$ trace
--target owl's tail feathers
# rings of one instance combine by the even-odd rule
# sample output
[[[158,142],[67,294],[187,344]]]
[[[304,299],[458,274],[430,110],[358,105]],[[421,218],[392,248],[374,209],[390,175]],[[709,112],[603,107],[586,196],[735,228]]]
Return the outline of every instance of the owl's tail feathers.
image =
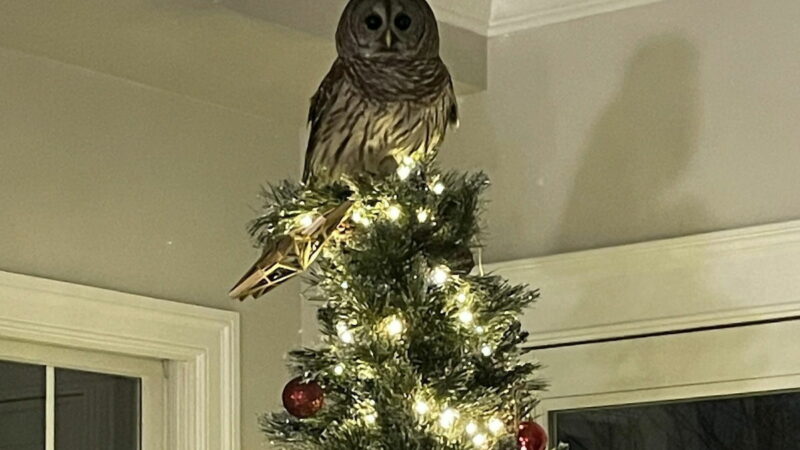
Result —
[[[238,299],[242,301],[249,297],[258,298],[288,280],[307,270],[320,254],[328,240],[338,232],[343,231],[341,227],[353,206],[352,202],[348,201],[327,211],[317,218],[311,226],[294,229],[287,235],[282,236],[266,247],[260,258],[233,288],[229,293],[230,297]]]

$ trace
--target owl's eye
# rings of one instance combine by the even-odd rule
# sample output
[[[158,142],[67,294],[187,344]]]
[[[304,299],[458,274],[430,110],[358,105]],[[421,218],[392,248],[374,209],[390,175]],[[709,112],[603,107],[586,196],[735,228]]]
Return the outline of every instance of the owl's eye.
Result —
[[[405,31],[409,29],[412,23],[412,20],[410,16],[404,13],[400,13],[395,17],[394,22],[396,28],[402,31]]]
[[[372,14],[365,18],[365,23],[367,28],[374,31],[380,29],[383,24],[383,20],[378,14]]]

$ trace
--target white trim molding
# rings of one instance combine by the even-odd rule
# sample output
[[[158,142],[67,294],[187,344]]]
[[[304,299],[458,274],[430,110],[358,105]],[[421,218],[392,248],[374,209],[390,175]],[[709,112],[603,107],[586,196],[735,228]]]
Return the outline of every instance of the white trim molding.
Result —
[[[166,370],[166,399],[165,411],[167,436],[165,450],[240,450],[239,317],[237,313],[189,305],[5,272],[0,272],[0,339],[24,342],[162,361]]]
[[[543,298],[523,317],[524,326],[532,332],[531,345],[544,347],[719,327],[800,318],[800,221],[789,222],[630,245],[491,265],[486,268],[515,282],[528,284],[541,289]]]
[[[542,26],[654,3],[663,0],[430,0],[440,20],[485,36],[492,37]]]

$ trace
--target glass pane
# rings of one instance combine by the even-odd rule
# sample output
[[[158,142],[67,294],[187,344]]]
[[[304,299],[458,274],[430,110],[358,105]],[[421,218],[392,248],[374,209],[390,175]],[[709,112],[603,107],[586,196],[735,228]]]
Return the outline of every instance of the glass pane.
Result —
[[[56,369],[56,450],[140,450],[140,379],[62,369]]]
[[[797,450],[800,440],[800,393],[781,393],[775,394],[721,398],[669,403],[556,412],[551,415],[558,441],[570,444],[570,450],[715,450],[744,449]]]
[[[45,446],[45,411],[46,371],[45,367],[4,361],[0,361],[0,450],[43,450]]]

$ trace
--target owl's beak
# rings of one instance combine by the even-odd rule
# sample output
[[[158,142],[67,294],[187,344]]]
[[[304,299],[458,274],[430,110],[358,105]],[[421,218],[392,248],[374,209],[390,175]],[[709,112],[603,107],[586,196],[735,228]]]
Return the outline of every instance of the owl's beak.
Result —
[[[387,50],[392,48],[393,40],[393,34],[391,30],[387,30],[385,36],[385,42]]]

